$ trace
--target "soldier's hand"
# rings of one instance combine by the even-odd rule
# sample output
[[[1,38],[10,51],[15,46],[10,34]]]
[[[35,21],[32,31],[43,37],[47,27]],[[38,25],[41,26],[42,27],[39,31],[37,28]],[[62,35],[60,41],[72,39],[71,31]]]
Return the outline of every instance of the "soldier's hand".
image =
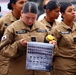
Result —
[[[56,45],[56,41],[54,40],[48,42],[51,44]]]
[[[25,38],[20,40],[21,45],[26,46],[27,44],[27,42]]]

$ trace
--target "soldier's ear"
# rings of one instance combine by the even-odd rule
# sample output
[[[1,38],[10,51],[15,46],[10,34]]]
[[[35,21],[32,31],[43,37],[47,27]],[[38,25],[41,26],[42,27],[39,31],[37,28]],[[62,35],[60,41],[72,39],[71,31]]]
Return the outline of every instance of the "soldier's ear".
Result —
[[[52,12],[51,10],[47,9],[46,12],[48,14]]]
[[[11,5],[13,9],[15,8],[15,4],[12,3]]]

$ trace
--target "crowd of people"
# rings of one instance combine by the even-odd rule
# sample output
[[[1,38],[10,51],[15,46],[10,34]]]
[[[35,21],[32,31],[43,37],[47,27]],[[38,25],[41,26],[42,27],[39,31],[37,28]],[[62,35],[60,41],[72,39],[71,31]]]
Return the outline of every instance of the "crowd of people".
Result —
[[[10,11],[4,15],[0,18],[0,75],[76,75],[76,22],[75,24],[76,13],[74,5],[70,2],[65,2],[61,4],[57,1],[51,0],[44,0],[45,4],[44,2],[43,7],[45,11],[45,15],[38,20],[37,18],[38,12],[38,7],[36,3],[31,1],[25,0],[10,0],[7,6]],[[48,35],[50,35],[54,36],[56,40],[49,40],[47,43],[49,44],[53,44],[54,46],[54,50],[52,58],[52,68],[49,72],[45,71],[35,70],[28,70],[25,68],[26,60],[27,42],[32,42],[33,40],[32,41],[33,36],[35,40],[33,41],[38,42],[42,42],[46,44],[45,39]],[[56,19],[59,17],[59,16],[61,12],[61,16],[62,20],[60,18],[60,21]]]

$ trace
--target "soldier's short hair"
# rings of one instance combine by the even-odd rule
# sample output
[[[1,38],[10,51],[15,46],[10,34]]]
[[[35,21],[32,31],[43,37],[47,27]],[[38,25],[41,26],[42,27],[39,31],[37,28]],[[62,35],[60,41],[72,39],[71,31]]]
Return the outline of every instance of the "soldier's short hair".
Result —
[[[60,6],[60,3],[57,1],[49,1],[46,6],[46,10],[50,9],[49,10],[51,11],[55,9],[59,6]]]
[[[8,8],[9,10],[13,10],[12,3],[14,4],[19,0],[10,0],[10,2],[8,4]]]
[[[38,8],[35,2],[26,2],[23,7],[22,12],[23,13],[29,13],[29,12],[37,14],[38,12]]]
[[[64,13],[68,6],[71,6],[73,4],[70,2],[64,2],[61,4],[60,11],[62,13]]]

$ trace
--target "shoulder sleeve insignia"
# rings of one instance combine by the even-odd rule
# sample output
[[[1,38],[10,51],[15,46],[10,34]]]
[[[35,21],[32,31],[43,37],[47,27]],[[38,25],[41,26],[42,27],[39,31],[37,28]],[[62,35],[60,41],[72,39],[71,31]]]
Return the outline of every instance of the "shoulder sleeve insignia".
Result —
[[[1,41],[3,41],[7,39],[7,36],[5,34],[1,39]]]

